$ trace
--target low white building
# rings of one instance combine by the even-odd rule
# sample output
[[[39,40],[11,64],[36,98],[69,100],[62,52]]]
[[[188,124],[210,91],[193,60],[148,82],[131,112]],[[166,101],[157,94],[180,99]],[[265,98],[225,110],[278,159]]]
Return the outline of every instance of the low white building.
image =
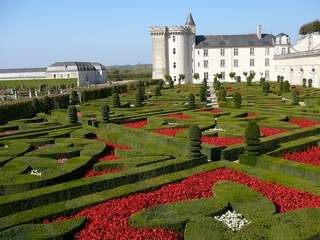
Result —
[[[196,25],[190,12],[184,26],[162,27],[150,27],[150,31],[152,39],[153,79],[164,79],[166,75],[170,75],[173,79],[176,85],[179,83],[179,75],[183,74],[186,78],[180,83],[199,83],[206,79],[211,82],[213,81],[215,74],[221,74],[223,81],[235,82],[237,76],[241,78],[241,81],[245,81],[245,74],[255,73],[255,77],[252,81],[259,81],[262,76],[268,80],[277,80],[277,76],[282,76],[293,84],[302,84],[302,78],[312,79],[313,85],[319,87],[319,61],[320,35],[316,34],[302,39],[293,47],[291,47],[289,35],[282,33],[276,35],[263,33],[261,25],[257,26],[255,33],[232,35],[196,35]],[[193,79],[195,72],[199,75],[198,79]],[[232,72],[236,77],[232,78],[228,75]],[[304,73],[297,73],[300,71]]]
[[[35,68],[13,69],[0,69],[0,80],[22,80],[45,79],[77,79],[77,85],[82,86],[92,84],[102,84],[107,83],[107,72],[105,66],[99,63],[81,62],[57,62],[46,68]]]

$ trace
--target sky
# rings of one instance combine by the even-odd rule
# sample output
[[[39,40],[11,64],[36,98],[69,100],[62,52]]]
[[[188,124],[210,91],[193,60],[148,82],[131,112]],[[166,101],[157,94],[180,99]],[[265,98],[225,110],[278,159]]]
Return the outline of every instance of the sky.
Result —
[[[243,34],[255,32],[256,24],[261,24],[265,33],[277,34],[283,32],[289,34],[293,41],[297,38],[298,30],[302,24],[320,18],[320,0],[270,0],[266,1],[260,0],[163,0],[159,1],[145,0],[118,0],[114,1],[106,0],[0,0],[0,68],[35,67],[45,67],[57,61],[96,61],[106,65],[119,65],[143,63],[151,63],[151,38],[148,31],[148,27],[154,25],[183,25],[190,10],[195,20],[197,34]]]

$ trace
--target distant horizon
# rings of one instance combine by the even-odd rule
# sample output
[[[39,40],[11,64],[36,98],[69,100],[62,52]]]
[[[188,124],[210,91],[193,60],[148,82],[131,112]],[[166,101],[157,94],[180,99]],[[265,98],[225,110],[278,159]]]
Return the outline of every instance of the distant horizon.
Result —
[[[2,33],[0,40],[0,69],[19,68],[31,68],[46,67],[57,61],[78,61],[99,62],[107,66],[118,66],[144,64],[151,64],[151,38],[148,31],[149,26],[157,25],[162,26],[183,25],[190,10],[193,15],[197,29],[197,35],[244,34],[254,33],[257,24],[261,24],[263,28],[263,33],[278,34],[282,32],[289,34],[292,43],[297,39],[299,27],[304,24],[319,18],[320,1],[314,0],[308,0],[291,4],[290,0],[278,1],[272,0],[265,4],[248,0],[241,1],[229,0],[222,2],[213,2],[209,0],[196,1],[186,0],[151,2],[144,0],[132,2],[121,0],[114,2],[75,0],[64,1],[60,0],[52,1],[30,0],[0,0],[0,26]]]

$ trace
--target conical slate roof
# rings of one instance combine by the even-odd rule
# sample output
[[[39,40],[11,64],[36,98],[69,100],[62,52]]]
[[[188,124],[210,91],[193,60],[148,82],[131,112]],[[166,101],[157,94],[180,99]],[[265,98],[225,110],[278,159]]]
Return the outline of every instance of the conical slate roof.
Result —
[[[191,26],[195,26],[196,25],[192,16],[191,12],[190,12],[187,18],[185,25]]]

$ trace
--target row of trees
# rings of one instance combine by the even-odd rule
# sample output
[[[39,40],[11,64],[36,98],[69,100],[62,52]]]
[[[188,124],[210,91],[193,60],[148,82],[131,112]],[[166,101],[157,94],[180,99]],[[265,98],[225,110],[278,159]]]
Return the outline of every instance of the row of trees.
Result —
[[[318,20],[316,20],[305,24],[301,26],[299,30],[299,34],[304,35],[309,34],[307,33],[320,32],[320,21]]]

